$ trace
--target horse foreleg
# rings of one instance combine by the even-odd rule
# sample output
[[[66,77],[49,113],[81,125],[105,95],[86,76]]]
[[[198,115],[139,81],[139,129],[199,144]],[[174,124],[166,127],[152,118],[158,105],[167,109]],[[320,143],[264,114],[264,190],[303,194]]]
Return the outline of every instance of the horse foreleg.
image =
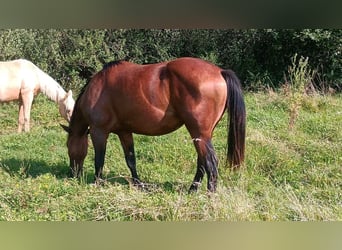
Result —
[[[194,142],[198,155],[197,166],[197,171],[193,182],[191,186],[189,192],[196,191],[200,185],[204,175],[204,172],[206,172],[208,179],[207,187],[208,191],[212,192],[216,192],[218,172],[217,169],[218,161],[214,149],[210,140],[201,139],[197,137]]]
[[[30,113],[32,105],[34,94],[33,96],[33,91],[32,93],[28,93],[24,95],[22,95],[23,106],[24,124],[24,131],[27,132],[30,130]]]
[[[142,186],[142,183],[139,178],[136,169],[136,160],[135,155],[133,138],[132,133],[121,133],[120,132],[119,137],[122,147],[124,151],[126,163],[131,173],[133,184],[138,186]]]
[[[90,133],[95,152],[95,183],[101,183],[103,178],[103,169],[105,157],[107,140],[108,138],[108,133],[103,132],[99,129],[90,129]]]

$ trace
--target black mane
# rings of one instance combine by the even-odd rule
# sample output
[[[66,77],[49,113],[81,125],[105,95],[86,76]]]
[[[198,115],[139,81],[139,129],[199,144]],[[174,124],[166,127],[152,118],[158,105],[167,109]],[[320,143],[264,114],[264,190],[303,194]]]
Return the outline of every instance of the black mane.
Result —
[[[122,60],[115,60],[117,61],[112,61],[107,63],[103,65],[103,69],[101,70],[104,70],[113,66],[115,66],[120,64],[124,61]]]

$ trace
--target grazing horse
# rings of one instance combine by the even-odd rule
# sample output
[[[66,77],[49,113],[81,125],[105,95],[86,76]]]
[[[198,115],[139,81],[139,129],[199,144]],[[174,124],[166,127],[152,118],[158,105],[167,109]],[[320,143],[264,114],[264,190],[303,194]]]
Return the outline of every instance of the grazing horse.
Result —
[[[41,92],[54,102],[58,103],[61,116],[69,122],[73,111],[74,104],[74,100],[72,97],[72,91],[70,90],[66,93],[60,85],[52,78],[31,62],[24,59],[20,59],[11,61],[0,62],[0,102],[7,102],[15,100],[19,100],[19,109],[18,132],[22,132],[23,126],[26,133],[30,128],[30,112],[34,96]]]
[[[232,167],[238,167],[244,159],[245,139],[245,125],[246,119],[245,106],[239,80],[232,70],[224,70],[208,62],[194,58],[180,58],[172,61],[153,64],[140,65],[125,61],[117,61],[106,64],[101,71],[95,74],[88,84],[84,86],[76,101],[69,127],[61,125],[68,133],[67,144],[71,171],[76,178],[82,174],[83,164],[88,148],[88,133],[90,133],[95,152],[95,181],[101,181],[105,156],[107,139],[110,133],[117,134],[123,148],[126,162],[131,172],[134,185],[142,185],[137,173],[132,133],[154,136],[166,134],[176,130],[184,124],[191,136],[198,155],[197,162],[197,171],[189,191],[196,191],[206,173],[208,178],[207,189],[211,191],[216,191],[218,172],[217,167],[218,161],[211,140],[214,128],[223,115],[225,110],[229,111],[229,129],[227,142],[228,148],[227,158]]]

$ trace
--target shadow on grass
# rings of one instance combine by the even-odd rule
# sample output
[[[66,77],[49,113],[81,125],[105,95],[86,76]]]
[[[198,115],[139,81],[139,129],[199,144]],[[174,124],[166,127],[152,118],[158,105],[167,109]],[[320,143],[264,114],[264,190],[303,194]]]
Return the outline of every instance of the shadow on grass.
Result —
[[[65,164],[61,162],[60,164],[52,165],[48,164],[43,161],[39,161],[30,159],[26,160],[10,158],[11,159],[5,159],[0,162],[0,167],[12,176],[20,176],[24,178],[27,177],[31,177],[35,178],[41,175],[49,173],[55,176],[56,178],[61,179],[68,177],[69,169]]]
[[[54,175],[57,179],[61,179],[72,178],[70,169],[68,165],[63,162],[56,164],[52,165],[47,163],[48,162],[34,160],[30,159],[26,160],[10,158],[0,161],[0,168],[7,172],[11,176],[18,176],[22,178],[29,178],[27,177],[35,178],[41,175],[48,174]],[[143,180],[143,188],[139,188],[133,185],[132,182],[131,177],[127,176],[118,176],[117,173],[111,171],[104,179],[105,183],[109,185],[121,185],[126,186],[129,188],[135,188],[141,190],[142,192],[155,193],[159,192],[174,193],[182,193],[188,191],[189,183],[172,182],[168,181],[164,182],[152,182],[150,183]],[[94,183],[94,173],[90,170],[86,170],[83,175],[83,176],[79,178],[80,183],[89,184]]]
[[[188,193],[188,189],[190,185],[191,184],[185,183],[175,182],[165,181],[167,182],[159,183],[155,183],[157,182],[151,183],[144,183],[145,187],[144,191],[152,193],[160,192],[171,193],[169,194],[178,193]]]
[[[152,193],[164,192],[165,193],[187,193],[190,186],[190,183],[185,183],[168,181],[162,182],[147,182],[143,179],[140,180],[144,183],[143,184],[142,186],[137,186],[133,185],[131,177],[127,176],[120,176],[116,177],[109,177],[105,178],[105,182],[109,184],[113,185],[117,184],[126,186],[130,188],[139,190],[143,192]],[[111,172],[109,176],[115,176],[113,172]]]

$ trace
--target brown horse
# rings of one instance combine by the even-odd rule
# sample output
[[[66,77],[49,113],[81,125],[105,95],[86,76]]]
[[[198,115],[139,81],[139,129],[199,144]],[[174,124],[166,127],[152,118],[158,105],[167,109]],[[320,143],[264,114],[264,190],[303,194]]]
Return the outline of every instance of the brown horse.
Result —
[[[223,70],[216,66],[200,59],[192,58],[180,58],[172,61],[154,64],[140,65],[124,61],[111,62],[98,72],[82,90],[75,104],[69,127],[62,126],[68,133],[67,144],[71,170],[74,176],[78,177],[82,174],[83,163],[87,153],[88,143],[87,135],[90,133],[95,152],[95,181],[101,181],[107,142],[109,133],[114,133],[118,135],[124,151],[126,162],[131,172],[134,184],[142,185],[137,173],[132,133],[155,136],[172,132],[184,124],[191,136],[198,155],[197,162],[197,171],[189,191],[197,190],[206,172],[208,180],[207,187],[209,191],[216,191],[218,173],[217,168],[218,163],[211,140],[214,128],[224,113],[225,109],[229,110],[230,119],[229,123],[228,146],[228,153],[227,157],[232,167],[238,167],[244,159],[245,137],[245,123],[246,119],[245,106],[239,81],[232,70]]]

